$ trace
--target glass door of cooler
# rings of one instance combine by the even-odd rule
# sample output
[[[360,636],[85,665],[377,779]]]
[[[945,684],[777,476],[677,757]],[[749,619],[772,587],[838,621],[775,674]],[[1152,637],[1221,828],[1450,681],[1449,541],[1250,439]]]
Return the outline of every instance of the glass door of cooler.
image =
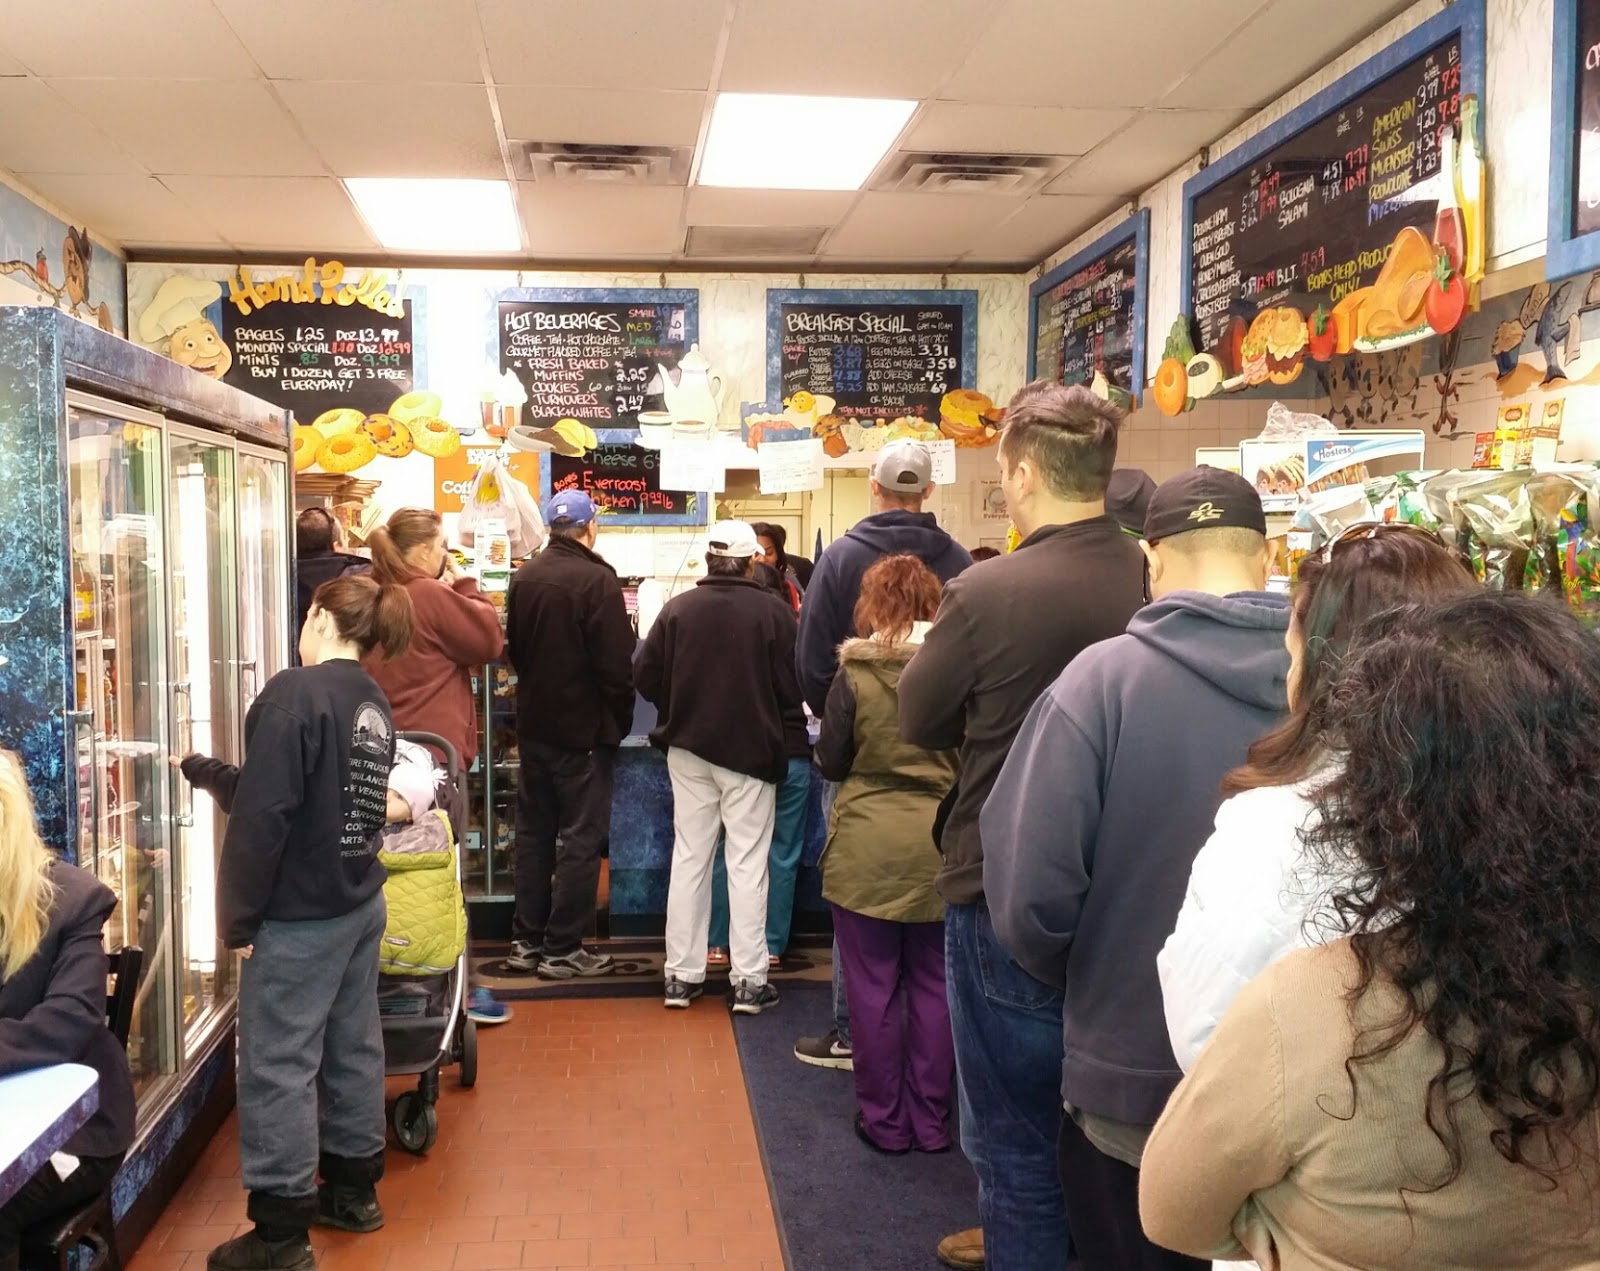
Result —
[[[119,902],[104,932],[108,950],[138,944],[145,956],[127,1053],[141,1102],[172,1077],[177,1067],[168,757],[165,604],[163,438],[161,417],[73,392],[68,394],[67,452],[73,597],[75,784],[78,812],[78,859],[117,895]]]
[[[238,525],[240,625],[239,680],[241,720],[267,681],[288,666],[291,619],[288,534],[289,478],[284,458],[241,446],[238,453]]]
[[[168,524],[172,678],[170,693],[174,753],[198,753],[233,763],[240,762],[240,662],[238,627],[240,573],[235,516],[236,453],[231,441],[174,428],[169,430]],[[184,1050],[193,1054],[234,994],[236,959],[221,948],[216,927],[216,877],[227,817],[213,800],[175,775],[173,780],[181,926],[178,947]]]

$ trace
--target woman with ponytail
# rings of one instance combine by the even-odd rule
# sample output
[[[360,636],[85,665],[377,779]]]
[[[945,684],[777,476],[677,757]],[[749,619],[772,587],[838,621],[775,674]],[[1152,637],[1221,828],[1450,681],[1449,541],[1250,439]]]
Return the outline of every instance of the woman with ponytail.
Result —
[[[471,669],[499,659],[505,645],[499,613],[472,578],[461,573],[446,547],[439,514],[427,509],[407,508],[398,510],[368,538],[375,578],[381,583],[405,588],[416,614],[412,642],[404,655],[375,654],[366,659],[366,667],[388,697],[396,726],[403,730],[426,730],[442,735],[456,747],[464,772],[479,752],[479,737],[470,677]]]
[[[16,755],[0,750],[0,1077],[52,1064],[72,1061],[93,1067],[99,1078],[99,1108],[90,1120],[0,1210],[0,1271],[16,1269],[22,1229],[70,1210],[106,1188],[132,1141],[135,1115],[134,1092],[125,1054],[106,1026],[106,961],[101,930],[117,903],[115,895],[88,872],[57,858],[39,838],[25,776]]]
[[[379,945],[385,928],[384,877],[374,849],[385,821],[396,730],[386,696],[361,665],[376,650],[398,659],[413,636],[413,607],[406,588],[351,574],[318,587],[300,638],[301,665],[271,679],[247,714],[242,768],[192,755],[181,763],[184,775],[229,813],[217,882],[218,930],[227,948],[241,951],[237,1079],[242,1171],[253,1230],[216,1248],[207,1259],[209,1271],[308,1271],[316,1265],[307,1236],[312,1222],[364,1233],[384,1225],[375,1190],[384,1164],[383,1048],[377,1004]]]

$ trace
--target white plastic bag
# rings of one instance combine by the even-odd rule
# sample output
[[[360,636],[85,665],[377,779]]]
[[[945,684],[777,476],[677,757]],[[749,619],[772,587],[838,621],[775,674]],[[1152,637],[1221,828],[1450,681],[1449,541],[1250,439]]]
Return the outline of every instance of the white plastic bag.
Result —
[[[525,485],[512,475],[497,453],[486,458],[475,474],[464,498],[458,526],[458,538],[463,547],[474,547],[477,526],[486,520],[502,521],[510,541],[513,558],[521,559],[533,554],[545,540],[545,528],[536,503]]]
[[[1283,440],[1339,435],[1339,430],[1325,417],[1315,414],[1295,412],[1279,401],[1274,401],[1269,407],[1265,425],[1257,439],[1262,440],[1270,439]]]

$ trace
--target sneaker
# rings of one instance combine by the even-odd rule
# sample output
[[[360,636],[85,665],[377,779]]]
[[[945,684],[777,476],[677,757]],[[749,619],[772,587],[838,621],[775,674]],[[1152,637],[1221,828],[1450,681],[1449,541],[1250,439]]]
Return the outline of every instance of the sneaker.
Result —
[[[542,949],[528,941],[517,940],[513,942],[511,953],[505,960],[506,968],[511,971],[526,974],[536,973],[542,957]]]
[[[838,1070],[853,1071],[853,1051],[849,1045],[841,1043],[838,1031],[834,1030],[821,1037],[804,1037],[794,1047],[794,1056],[803,1063],[813,1066]]]
[[[207,1254],[207,1271],[315,1271],[317,1263],[307,1236],[299,1235],[281,1242],[267,1242],[254,1229],[219,1246]]]
[[[704,984],[685,981],[673,976],[668,976],[665,983],[664,1004],[667,1008],[686,1009],[695,1000],[703,995]]]
[[[610,956],[591,952],[580,947],[569,954],[543,957],[538,963],[537,974],[541,979],[564,980],[578,978],[591,978],[610,974],[615,968],[614,960]]]
[[[491,1026],[505,1023],[511,1019],[513,1012],[509,1006],[495,998],[490,990],[482,987],[472,988],[468,1001],[467,1010],[468,1017],[481,1025]]]
[[[367,1233],[384,1227],[385,1219],[374,1189],[337,1188],[324,1184],[318,1188],[318,1207],[317,1224],[357,1233]]]
[[[983,1232],[980,1227],[956,1233],[943,1239],[937,1247],[937,1256],[940,1262],[956,1271],[981,1271],[985,1264]]]
[[[734,992],[732,1010],[734,1014],[757,1015],[778,1004],[779,996],[775,987],[768,982],[754,987],[747,981],[741,980]]]

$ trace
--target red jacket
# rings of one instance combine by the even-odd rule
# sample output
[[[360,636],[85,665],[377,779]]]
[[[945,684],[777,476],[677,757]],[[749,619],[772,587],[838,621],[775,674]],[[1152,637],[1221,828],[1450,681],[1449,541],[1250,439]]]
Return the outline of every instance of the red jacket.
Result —
[[[431,731],[444,737],[456,747],[464,768],[470,766],[479,749],[479,732],[469,670],[499,659],[505,642],[497,611],[472,578],[461,578],[453,586],[419,575],[406,584],[415,612],[415,629],[409,648],[400,658],[391,660],[375,649],[363,663],[388,698],[395,729]]]

